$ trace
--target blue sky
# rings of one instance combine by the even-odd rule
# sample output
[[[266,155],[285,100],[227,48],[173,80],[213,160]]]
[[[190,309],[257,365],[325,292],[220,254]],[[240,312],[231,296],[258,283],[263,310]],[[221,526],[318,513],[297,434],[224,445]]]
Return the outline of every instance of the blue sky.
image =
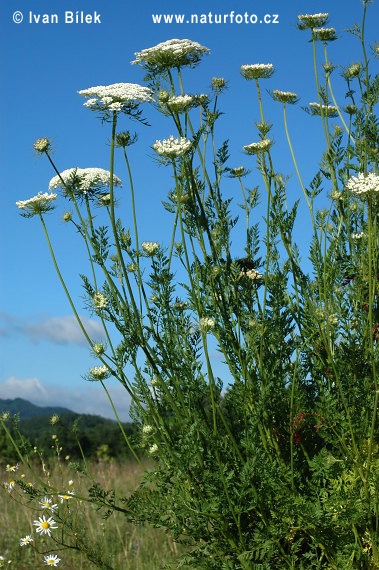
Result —
[[[206,92],[213,76],[226,78],[230,85],[221,104],[224,113],[219,126],[219,142],[229,137],[231,153],[230,166],[244,165],[252,169],[249,188],[261,183],[254,162],[243,154],[242,146],[259,139],[253,122],[260,119],[254,84],[244,81],[239,72],[241,64],[274,63],[276,70],[273,78],[262,84],[262,88],[296,91],[301,98],[300,104],[288,109],[289,126],[298,162],[307,182],[317,169],[322,141],[321,123],[303,112],[299,106],[317,100],[309,35],[296,29],[297,14],[303,13],[330,12],[330,26],[335,27],[340,38],[328,48],[332,64],[346,66],[361,59],[359,40],[342,31],[361,21],[362,6],[359,0],[303,0],[255,2],[207,2],[195,0],[189,5],[176,2],[76,2],[74,11],[100,15],[101,24],[64,24],[64,13],[74,9],[69,1],[11,0],[0,7],[1,91],[1,128],[0,139],[2,163],[1,258],[0,290],[2,302],[0,309],[0,398],[25,397],[37,404],[64,405],[76,411],[112,415],[101,388],[85,382],[82,377],[95,363],[75,324],[70,307],[54,271],[38,218],[28,220],[19,216],[15,202],[47,190],[49,180],[54,174],[46,159],[37,160],[32,149],[34,139],[44,136],[54,139],[54,158],[60,170],[77,166],[109,168],[109,125],[103,125],[84,105],[76,91],[92,86],[121,82],[142,83],[143,73],[139,67],[129,65],[136,52],[171,38],[188,38],[207,46],[211,52],[196,69],[184,72],[185,89],[189,92]],[[135,177],[137,213],[141,240],[156,241],[168,245],[167,216],[161,204],[170,188],[170,173],[154,161],[151,146],[157,139],[167,138],[173,131],[171,124],[152,107],[145,106],[145,114],[152,126],[146,127],[122,119],[120,128],[138,130],[139,142],[129,151]],[[79,253],[77,236],[60,220],[65,208],[61,199],[56,210],[46,219],[57,257],[81,315],[85,315],[78,272],[83,272],[83,258]],[[153,24],[152,14],[173,14],[179,11],[187,14],[237,14],[278,15],[278,24]],[[290,175],[294,170],[284,134],[281,106],[264,93],[266,118],[273,122],[274,156],[278,170]],[[369,46],[374,43],[379,13],[377,2],[369,7],[366,31]],[[309,223],[304,209],[296,227],[298,242],[307,245]],[[111,381],[122,419],[127,419],[129,400]],[[58,14],[59,24],[28,23],[30,10],[34,15]],[[131,224],[129,196],[125,190],[120,196],[120,210],[126,225]],[[335,73],[334,92],[343,106],[344,89],[338,69]],[[300,195],[299,185],[294,176],[289,186],[289,199],[292,203]],[[225,192],[237,202],[241,200],[237,187],[227,183]],[[118,155],[115,167],[115,173],[126,181],[126,171]],[[95,335],[99,327],[87,313],[88,325]],[[15,11],[23,13],[23,21],[18,24],[13,21]]]

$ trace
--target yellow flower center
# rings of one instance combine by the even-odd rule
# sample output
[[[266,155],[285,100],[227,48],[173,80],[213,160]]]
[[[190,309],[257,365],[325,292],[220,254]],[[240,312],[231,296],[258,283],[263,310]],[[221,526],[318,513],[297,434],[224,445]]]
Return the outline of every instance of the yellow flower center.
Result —
[[[11,481],[9,484],[10,486],[11,484],[11,486],[15,484],[15,481]]]
[[[50,507],[50,503],[46,502],[43,504],[47,507]]]
[[[48,521],[45,521],[41,523],[41,527],[45,529],[48,529],[49,527],[50,526]]]

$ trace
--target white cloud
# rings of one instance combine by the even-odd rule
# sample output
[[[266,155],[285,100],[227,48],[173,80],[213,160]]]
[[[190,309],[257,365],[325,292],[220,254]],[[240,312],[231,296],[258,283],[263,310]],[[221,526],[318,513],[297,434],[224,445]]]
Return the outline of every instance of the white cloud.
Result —
[[[25,325],[25,333],[31,340],[36,341],[43,339],[47,339],[58,344],[72,344],[87,345],[87,341],[74,315],[68,315],[61,317],[54,317],[38,323]],[[101,339],[104,333],[102,326],[97,322],[81,315],[80,319],[88,335],[92,339]]]
[[[3,326],[0,330],[0,336],[10,336],[11,333],[18,333],[26,336],[35,343],[41,340],[48,340],[56,344],[66,344],[86,346],[87,342],[85,337],[76,319],[75,315],[67,315],[59,317],[44,318],[40,316],[27,318],[20,318],[13,315],[9,315],[5,313],[1,313],[0,318],[3,322]],[[100,323],[84,316],[80,316],[81,321],[89,337],[93,340],[101,340],[104,336],[104,331]]]
[[[19,397],[28,400],[34,404],[40,406],[56,406],[68,408],[72,411],[83,414],[91,414],[100,415],[108,418],[115,419],[113,411],[107,395],[99,383],[89,383],[84,381],[79,390],[73,390],[52,385],[46,386],[37,378],[22,378],[11,376],[0,383],[0,399],[13,399]],[[107,386],[119,417],[121,421],[130,421],[129,410],[131,399],[128,393],[121,385],[110,381]]]

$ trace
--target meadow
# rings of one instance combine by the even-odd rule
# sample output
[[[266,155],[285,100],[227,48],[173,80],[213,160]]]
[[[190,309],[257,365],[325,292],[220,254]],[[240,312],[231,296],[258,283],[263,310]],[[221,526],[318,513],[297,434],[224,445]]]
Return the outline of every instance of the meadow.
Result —
[[[74,498],[70,506],[80,535],[86,534],[94,551],[101,552],[105,568],[111,568],[115,570],[152,570],[161,568],[167,563],[174,563],[177,558],[186,549],[174,542],[168,534],[159,529],[128,523],[122,513],[115,512],[107,519],[101,517],[93,505]],[[24,493],[15,487],[11,493],[3,486],[3,482],[9,482],[10,478],[4,463],[1,467],[0,512],[0,523],[2,530],[0,537],[0,554],[4,559],[2,567],[20,570],[38,570],[46,567],[40,553],[46,551],[47,544],[52,545],[50,551],[62,558],[62,567],[68,570],[90,570],[100,567],[88,559],[81,551],[69,547],[62,553],[59,546],[52,543],[50,539],[36,538],[32,547],[20,547],[20,539],[28,534],[33,535],[33,521],[41,514],[41,510],[32,505]],[[113,462],[106,461],[89,464],[89,471],[101,487],[115,489],[118,495],[127,495],[139,486],[142,470],[135,461]],[[73,481],[72,489],[79,495],[86,494],[87,477],[76,472],[64,461],[54,461],[45,469],[50,471],[50,481],[58,487],[67,486],[69,481]],[[40,464],[35,464],[35,472],[42,476],[43,470]],[[21,467],[17,473],[17,479],[21,476],[23,470]],[[24,480],[29,481],[27,475]]]

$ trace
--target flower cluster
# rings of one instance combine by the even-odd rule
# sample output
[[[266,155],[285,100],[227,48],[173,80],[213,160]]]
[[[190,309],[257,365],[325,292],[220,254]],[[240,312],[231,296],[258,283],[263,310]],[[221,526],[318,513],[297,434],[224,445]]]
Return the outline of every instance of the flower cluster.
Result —
[[[133,64],[147,64],[154,67],[156,71],[177,67],[188,66],[193,66],[199,63],[203,54],[210,54],[209,49],[196,42],[186,39],[171,39],[154,46],[135,53],[136,59],[131,62]]]
[[[143,242],[141,245],[145,253],[150,256],[154,256],[156,252],[157,252],[159,248],[159,244],[155,242]]]
[[[26,200],[16,202],[16,206],[20,209],[24,211],[21,215],[25,217],[32,217],[35,215],[45,213],[52,210],[55,206],[51,203],[57,199],[57,194],[49,193],[43,193],[39,192],[36,196]]]
[[[46,152],[50,150],[51,148],[51,142],[46,138],[39,138],[33,143],[33,147],[36,152],[41,154]]]
[[[216,77],[212,77],[212,86],[216,89],[221,89],[226,86],[226,80],[223,78],[222,77],[218,78]]]
[[[105,365],[97,367],[95,367],[90,369],[89,371],[90,375],[90,379],[98,381],[103,380],[109,377],[110,372],[109,368]]]
[[[82,96],[87,98],[84,106],[93,110],[105,112],[111,112],[128,111],[131,105],[134,106],[140,103],[153,101],[152,93],[150,89],[137,84],[127,83],[117,83],[106,86],[97,86],[82,90],[77,92]]]
[[[242,270],[239,275],[239,277],[247,277],[251,279],[252,281],[256,282],[260,282],[264,279],[263,278],[262,274],[258,271],[254,269],[250,269],[246,270]]]
[[[376,194],[379,195],[379,177],[374,172],[370,172],[366,177],[363,173],[359,173],[357,177],[351,177],[347,183],[346,186],[352,193],[358,196],[364,196]]]
[[[316,40],[325,41],[323,42],[329,41],[333,41],[337,39],[336,30],[333,28],[314,28],[313,31],[314,36]]]
[[[98,309],[104,309],[107,305],[108,304],[108,300],[106,296],[102,293],[98,291],[93,295],[92,299],[94,306]]]
[[[272,76],[274,72],[274,68],[273,64],[252,64],[248,65],[241,65],[241,73],[244,78],[248,80],[263,78],[268,78]]]
[[[86,194],[91,191],[95,191],[110,186],[110,172],[104,169],[91,167],[83,169],[79,168],[73,168],[67,169],[51,179],[49,185],[50,190],[59,188],[68,189]],[[113,186],[122,186],[121,180],[117,176],[113,175]]]
[[[291,104],[295,104],[298,100],[298,97],[296,93],[286,91],[274,90],[272,92],[272,96],[274,100],[279,102]]]
[[[338,115],[338,111],[336,106],[320,104],[316,102],[310,102],[309,105],[311,112],[312,115],[322,115],[322,114],[328,117],[335,117]]]
[[[325,25],[328,19],[329,15],[328,13],[317,13],[312,15],[308,14],[302,15],[298,15],[298,27],[300,30],[311,29],[317,28]]]
[[[177,112],[181,112],[187,110],[194,101],[195,97],[191,95],[186,94],[184,95],[174,96],[169,98],[166,103],[167,107],[172,111]]]
[[[273,143],[274,142],[270,139],[262,139],[261,141],[247,145],[246,144],[243,148],[248,154],[252,155],[261,153],[266,152],[270,149]]]
[[[183,155],[187,153],[191,149],[192,145],[192,141],[188,140],[184,137],[178,138],[176,140],[172,134],[169,139],[157,140],[152,148],[157,152],[157,154],[163,157],[173,159]]]
[[[214,327],[215,325],[215,321],[213,318],[209,317],[203,317],[199,319],[199,327],[201,331],[201,332],[206,333],[210,332]]]

